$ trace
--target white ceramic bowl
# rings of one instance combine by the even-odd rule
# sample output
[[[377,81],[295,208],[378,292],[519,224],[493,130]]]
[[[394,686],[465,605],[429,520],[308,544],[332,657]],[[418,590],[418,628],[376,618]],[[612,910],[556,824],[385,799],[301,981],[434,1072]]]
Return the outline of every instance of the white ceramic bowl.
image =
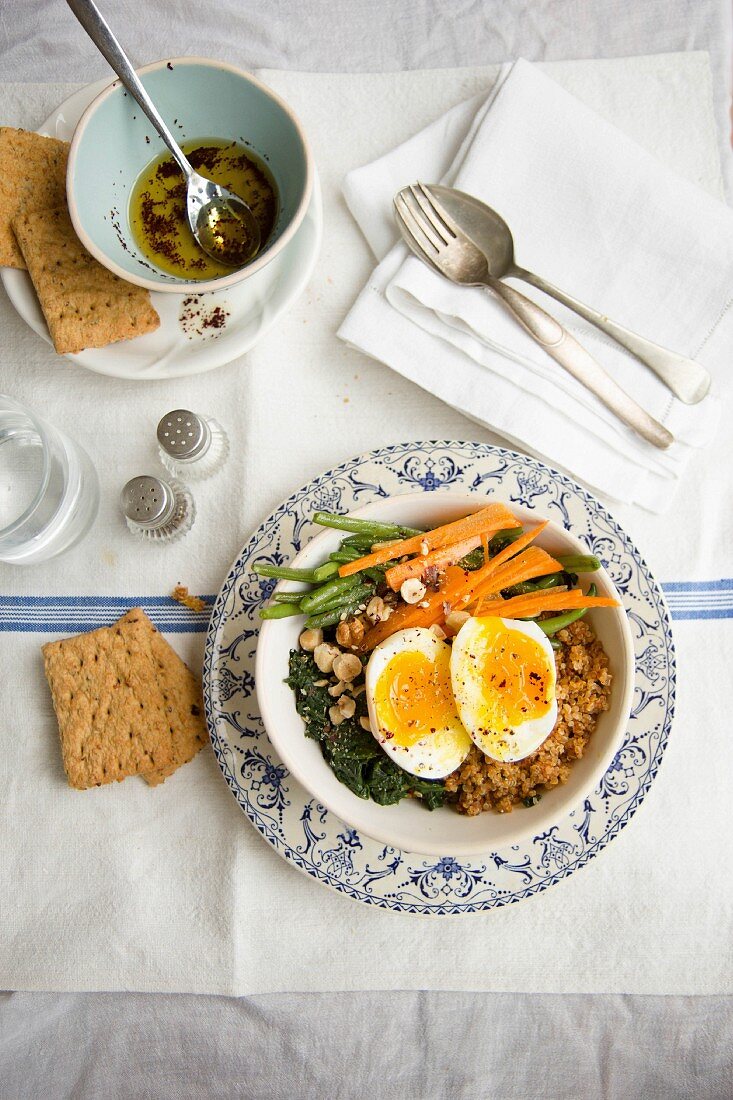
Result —
[[[67,172],[67,200],[74,229],[87,250],[102,264],[123,279],[151,290],[180,293],[221,290],[247,279],[271,261],[294,236],[308,208],[313,187],[314,167],[312,155],[301,125],[289,106],[275,93],[246,72],[225,63],[204,58],[189,57],[158,61],[138,70],[138,76],[178,140],[223,138],[248,146],[266,162],[277,184],[279,201],[278,218],[264,247],[248,265],[214,280],[199,281],[176,277],[153,266],[138,250],[130,225],[129,210],[130,196],[141,171],[166,148],[150,122],[118,80],[109,85],[86,108],[76,128],[70,149]]]
[[[485,813],[469,818],[448,807],[430,812],[416,800],[407,798],[393,806],[381,806],[370,800],[361,800],[335,778],[315,741],[304,736],[304,723],[296,711],[293,692],[285,683],[290,649],[297,647],[304,620],[298,617],[262,622],[255,661],[258,705],[270,740],[287,768],[315,798],[350,826],[390,846],[418,853],[461,856],[485,853],[544,832],[575,807],[595,788],[622,743],[631,708],[635,672],[632,638],[623,607],[591,610],[586,615],[607,652],[614,679],[609,710],[601,714],[584,757],[574,763],[567,783],[543,793],[539,804],[529,808],[517,806],[511,814]],[[477,510],[482,501],[475,496],[423,492],[377,501],[351,514],[429,529]],[[326,528],[306,545],[291,564],[310,568],[325,561],[345,533]],[[537,542],[552,554],[588,553],[583,543],[552,522]],[[605,569],[592,575],[600,594],[621,599]],[[544,517],[507,501],[508,506],[525,526],[534,526]],[[278,592],[300,587],[292,582],[280,582]]]

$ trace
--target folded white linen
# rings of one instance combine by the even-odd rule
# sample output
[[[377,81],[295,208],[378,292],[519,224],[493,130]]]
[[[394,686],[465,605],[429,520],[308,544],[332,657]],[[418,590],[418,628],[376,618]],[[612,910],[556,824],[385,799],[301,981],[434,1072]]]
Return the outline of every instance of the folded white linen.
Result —
[[[523,60],[503,67],[490,94],[463,102],[381,159],[347,174],[343,187],[347,203],[380,262],[338,333],[344,340],[383,362],[471,417],[616,499],[662,512],[669,504],[691,452],[713,437],[719,417],[718,393],[728,377],[727,351],[733,336],[733,213],[720,201],[675,174],[633,140],[581,101],[582,82],[572,94],[535,66]],[[713,376],[712,392],[696,407],[682,404],[651,371],[598,330],[540,292],[523,284],[514,284],[561,320],[632,396],[673,433],[677,442],[664,453],[639,438],[534,343],[498,300],[484,290],[456,287],[409,255],[397,238],[391,215],[393,193],[416,179],[449,183],[486,201],[504,215],[514,234],[518,262],[635,331],[705,364]],[[708,111],[700,124],[711,125]]]

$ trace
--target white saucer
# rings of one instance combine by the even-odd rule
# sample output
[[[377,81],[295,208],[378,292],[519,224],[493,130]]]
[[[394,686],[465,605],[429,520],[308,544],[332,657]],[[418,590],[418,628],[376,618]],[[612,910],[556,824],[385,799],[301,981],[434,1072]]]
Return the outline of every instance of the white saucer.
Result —
[[[301,293],[311,275],[320,247],[322,232],[322,204],[319,180],[316,174],[311,202],[302,224],[289,244],[264,268],[243,282],[224,291],[198,295],[199,303],[195,308],[208,315],[218,305],[229,315],[222,329],[199,330],[201,325],[189,325],[186,333],[179,318],[185,296],[151,292],[151,301],[161,318],[161,325],[155,332],[99,349],[90,349],[66,358],[97,373],[114,377],[140,379],[161,379],[199,374],[228,363],[248,351]],[[50,339],[44,319],[27,271],[1,267],[0,278],[14,307],[31,328],[49,344]],[[79,118],[88,105],[111,81],[103,80],[90,85],[69,97],[41,125],[37,132],[70,141]]]

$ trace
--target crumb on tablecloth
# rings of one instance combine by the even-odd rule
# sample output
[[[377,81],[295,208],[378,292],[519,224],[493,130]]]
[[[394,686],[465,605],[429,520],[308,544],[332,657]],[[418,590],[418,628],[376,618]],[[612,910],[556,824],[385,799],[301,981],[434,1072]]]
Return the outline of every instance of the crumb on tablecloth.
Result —
[[[172,594],[172,599],[193,611],[197,612],[201,612],[207,609],[208,605],[201,597],[190,595],[187,587],[180,584],[174,587]]]

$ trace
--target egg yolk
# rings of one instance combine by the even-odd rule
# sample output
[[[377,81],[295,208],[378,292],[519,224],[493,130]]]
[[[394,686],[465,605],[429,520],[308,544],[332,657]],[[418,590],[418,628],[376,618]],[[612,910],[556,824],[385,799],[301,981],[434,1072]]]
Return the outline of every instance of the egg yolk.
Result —
[[[380,728],[388,739],[401,746],[410,747],[422,739],[458,721],[450,676],[450,650],[445,646],[432,661],[423,653],[416,651],[405,651],[395,654],[387,664],[377,683],[375,693],[375,705]]]
[[[487,729],[501,730],[519,726],[525,722],[542,717],[550,709],[554,695],[554,675],[548,664],[547,654],[537,640],[520,631],[506,628],[500,619],[480,618],[481,631],[472,643],[467,674],[479,684],[482,703],[485,709],[484,722]]]

